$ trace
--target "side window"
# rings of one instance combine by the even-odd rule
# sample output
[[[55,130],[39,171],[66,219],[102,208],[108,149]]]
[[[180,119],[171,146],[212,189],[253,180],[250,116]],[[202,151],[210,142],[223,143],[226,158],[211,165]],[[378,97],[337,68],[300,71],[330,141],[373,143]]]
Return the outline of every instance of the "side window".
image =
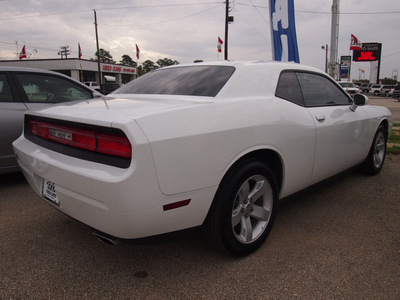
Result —
[[[295,73],[293,72],[282,72],[279,79],[275,95],[278,97],[285,99],[300,105],[304,106],[304,102],[301,90]]]
[[[13,102],[13,99],[11,91],[7,78],[5,74],[0,74],[0,102]]]
[[[296,74],[301,87],[305,104],[307,107],[320,106],[343,105],[349,105],[351,102],[350,98],[345,94],[331,81],[327,78],[323,76],[317,74],[297,72]]]
[[[26,73],[18,73],[16,75],[20,82],[30,102],[37,102],[52,103],[87,99],[92,98],[92,94],[73,82],[60,77],[49,75]]]

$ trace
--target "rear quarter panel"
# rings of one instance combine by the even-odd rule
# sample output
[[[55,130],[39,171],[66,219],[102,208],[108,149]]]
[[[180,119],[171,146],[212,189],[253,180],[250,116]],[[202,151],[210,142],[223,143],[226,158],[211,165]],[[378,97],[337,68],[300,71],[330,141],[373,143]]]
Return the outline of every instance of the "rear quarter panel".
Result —
[[[314,151],[315,129],[312,118],[306,109],[284,100],[273,97],[262,98],[238,99],[194,107],[151,116],[137,120],[150,142],[157,174],[161,191],[165,194],[169,195],[218,185],[226,172],[236,161],[251,151],[262,149],[271,149],[277,152],[285,165],[284,194],[304,188],[309,182],[311,178]]]

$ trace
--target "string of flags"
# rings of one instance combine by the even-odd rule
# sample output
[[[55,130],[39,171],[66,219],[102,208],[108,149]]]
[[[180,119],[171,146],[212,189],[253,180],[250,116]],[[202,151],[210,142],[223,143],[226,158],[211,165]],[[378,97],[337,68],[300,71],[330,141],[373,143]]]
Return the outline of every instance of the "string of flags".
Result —
[[[18,56],[19,60],[26,59],[28,58],[26,50],[26,45],[24,45]],[[78,58],[81,59],[82,59],[82,51],[80,43],[78,43]],[[136,58],[139,59],[140,57],[140,50],[137,44],[135,44],[136,48]],[[222,44],[222,40],[219,38],[218,38],[221,44]],[[37,52],[36,48],[35,50],[34,48],[34,52]],[[218,51],[221,52],[221,50]]]
[[[78,56],[80,60],[82,57],[82,52],[81,47],[79,42],[78,45]],[[25,58],[26,58],[25,47],[25,45],[22,50],[20,55],[20,59]],[[140,50],[137,44],[136,45],[136,56],[138,60],[140,56]],[[21,54],[24,53],[23,55]]]

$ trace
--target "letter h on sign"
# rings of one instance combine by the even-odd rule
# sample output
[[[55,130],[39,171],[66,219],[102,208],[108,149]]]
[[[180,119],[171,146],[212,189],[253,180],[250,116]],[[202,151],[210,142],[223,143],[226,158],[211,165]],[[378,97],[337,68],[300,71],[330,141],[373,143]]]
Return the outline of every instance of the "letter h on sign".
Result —
[[[294,0],[270,0],[270,12],[271,24],[273,59],[280,61],[293,61],[298,63],[300,62],[299,58],[295,25],[294,10]]]

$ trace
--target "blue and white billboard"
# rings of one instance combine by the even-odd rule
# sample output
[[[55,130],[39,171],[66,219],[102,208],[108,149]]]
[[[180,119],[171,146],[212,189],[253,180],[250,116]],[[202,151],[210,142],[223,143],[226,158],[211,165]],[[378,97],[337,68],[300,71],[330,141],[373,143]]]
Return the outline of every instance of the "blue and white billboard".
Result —
[[[273,59],[279,61],[293,61],[299,64],[300,60],[299,57],[296,33],[295,23],[294,0],[270,0],[270,10],[271,28]]]

